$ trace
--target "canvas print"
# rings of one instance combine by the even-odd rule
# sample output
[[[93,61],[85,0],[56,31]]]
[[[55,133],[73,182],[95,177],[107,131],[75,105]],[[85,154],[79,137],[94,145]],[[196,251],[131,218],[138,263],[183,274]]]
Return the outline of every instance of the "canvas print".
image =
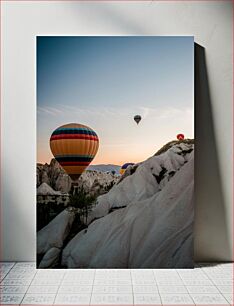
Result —
[[[37,225],[37,268],[75,268],[193,268],[194,174],[194,41],[190,36],[167,37],[158,36],[66,36],[37,36],[37,201],[36,205]]]

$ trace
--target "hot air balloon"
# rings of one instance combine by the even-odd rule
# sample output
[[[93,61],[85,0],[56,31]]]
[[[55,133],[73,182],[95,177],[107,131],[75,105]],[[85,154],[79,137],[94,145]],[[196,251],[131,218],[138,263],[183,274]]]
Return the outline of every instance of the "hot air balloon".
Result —
[[[177,137],[178,140],[183,140],[184,138],[184,134],[178,134]]]
[[[127,163],[123,164],[120,170],[120,174],[123,175],[125,172],[128,166],[133,165],[135,164],[133,163]]]
[[[136,115],[135,114],[134,119],[137,124],[139,124],[139,123],[141,120],[141,116],[140,115]]]
[[[90,127],[80,124],[74,123],[70,123],[59,127],[53,132],[50,138],[50,145],[51,151],[55,158],[71,178],[74,184],[78,179],[82,173],[94,158],[98,150],[99,144],[99,140],[97,135]]]

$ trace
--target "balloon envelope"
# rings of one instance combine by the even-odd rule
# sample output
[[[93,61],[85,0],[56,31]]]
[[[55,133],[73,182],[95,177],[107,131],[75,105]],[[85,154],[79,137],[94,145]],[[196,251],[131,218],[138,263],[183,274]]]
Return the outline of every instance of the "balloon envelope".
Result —
[[[184,138],[184,134],[178,134],[177,137],[178,140],[183,140]]]
[[[90,127],[80,124],[75,123],[71,123],[58,127],[52,134],[50,138],[50,145],[51,151],[55,158],[72,179],[73,180],[77,180],[84,170],[88,166],[95,156],[98,150],[99,144],[99,140],[97,135]]]
[[[120,170],[120,174],[123,175],[125,172],[128,166],[133,165],[135,164],[133,163],[127,163],[123,164]]]
[[[137,124],[139,124],[139,123],[141,120],[141,116],[140,115],[136,115],[135,114],[134,119]]]

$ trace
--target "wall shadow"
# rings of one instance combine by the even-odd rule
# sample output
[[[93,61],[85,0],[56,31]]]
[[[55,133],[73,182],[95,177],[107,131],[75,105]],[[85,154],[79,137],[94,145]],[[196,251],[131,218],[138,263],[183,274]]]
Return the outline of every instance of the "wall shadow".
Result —
[[[31,174],[33,175],[24,180],[27,180],[29,188],[27,195],[24,194],[25,188],[20,189],[21,184],[16,182],[18,175],[14,175],[15,170],[11,164],[11,160],[5,156],[4,163],[4,171],[1,172],[6,174],[2,184],[2,196],[0,216],[1,223],[0,228],[0,261],[36,261],[36,227],[35,229],[36,222],[35,214],[36,212],[36,188],[30,188],[31,182],[34,181],[35,173]],[[25,160],[24,163],[26,165]]]
[[[195,231],[195,260],[200,261],[225,261],[232,256],[232,249],[229,244],[228,227],[225,210],[225,201],[222,186],[222,181],[219,166],[217,147],[214,130],[214,126],[208,76],[206,64],[205,48],[195,43],[195,132],[195,223],[194,227]]]
[[[204,262],[209,261],[217,262],[231,260],[233,256],[231,243],[232,239],[230,229],[228,226],[225,203],[224,193],[222,187],[222,181],[219,163],[216,139],[215,138],[214,125],[208,75],[205,56],[205,48],[195,43],[195,139],[195,201],[194,250],[195,260]],[[149,34],[149,28],[142,28],[134,18],[129,20],[128,14],[123,15],[121,11],[114,10],[112,6],[100,6],[96,3],[95,12],[105,19],[108,17],[109,24],[114,26],[118,24],[120,34],[123,30],[124,35],[147,35],[156,33],[156,28]],[[89,8],[84,8],[89,15]],[[76,11],[72,7],[72,14]],[[149,6],[153,3],[149,1]],[[110,36],[113,30],[111,28]]]

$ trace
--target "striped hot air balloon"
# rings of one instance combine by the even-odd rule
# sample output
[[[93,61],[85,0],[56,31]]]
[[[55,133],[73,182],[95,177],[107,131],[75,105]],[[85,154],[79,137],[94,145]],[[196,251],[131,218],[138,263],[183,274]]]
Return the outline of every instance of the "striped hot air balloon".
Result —
[[[128,166],[133,165],[135,164],[133,163],[127,163],[123,164],[120,170],[120,174],[123,175],[125,172]]]
[[[51,151],[56,159],[63,168],[66,171],[73,181],[77,181],[81,174],[94,158],[98,150],[99,144],[99,140],[97,134],[89,127],[81,124],[73,123],[63,125],[56,129],[52,134],[50,138],[50,145]]]

